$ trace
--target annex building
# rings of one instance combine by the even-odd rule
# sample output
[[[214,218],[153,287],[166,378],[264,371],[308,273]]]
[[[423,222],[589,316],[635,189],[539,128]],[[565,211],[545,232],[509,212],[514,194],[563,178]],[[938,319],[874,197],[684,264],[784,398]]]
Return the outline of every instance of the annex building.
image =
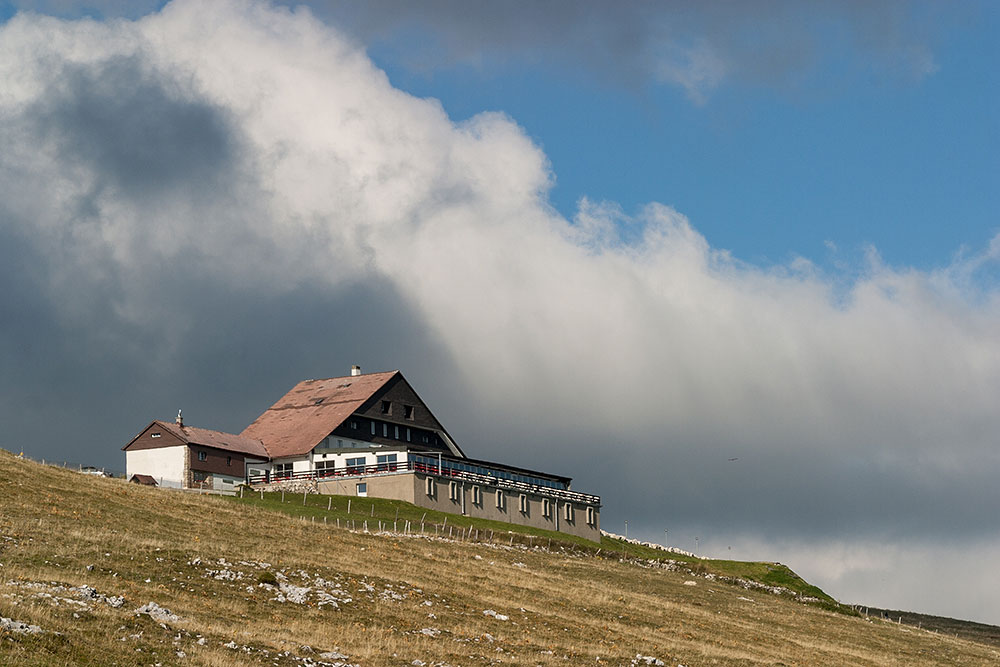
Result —
[[[138,481],[152,478],[159,486],[232,492],[238,484],[307,487],[319,493],[364,496],[401,500],[431,509],[553,530],[600,541],[600,497],[571,490],[567,477],[467,457],[399,371],[363,374],[356,365],[349,376],[299,382],[238,435],[184,425],[180,412],[174,423],[154,420],[125,446],[127,477]]]

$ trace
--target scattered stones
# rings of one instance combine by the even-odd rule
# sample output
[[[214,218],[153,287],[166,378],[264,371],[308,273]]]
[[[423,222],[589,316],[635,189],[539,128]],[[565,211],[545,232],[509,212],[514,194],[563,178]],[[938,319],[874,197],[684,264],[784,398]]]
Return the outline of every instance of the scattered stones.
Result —
[[[43,632],[41,627],[4,617],[0,617],[0,629],[21,634],[38,634]]]
[[[156,621],[173,623],[180,621],[180,617],[170,612],[170,610],[161,606],[154,602],[150,602],[134,611],[135,615],[140,615],[144,614],[149,616]]]
[[[435,638],[441,634],[440,630],[436,628],[424,628],[420,630],[420,633],[432,638]]]
[[[663,666],[666,664],[661,660],[652,656],[644,656],[640,654],[636,654],[635,658],[632,660],[631,665],[641,665],[641,664],[657,666]]]
[[[501,614],[491,609],[483,610],[483,614],[486,616],[492,617],[500,621],[508,621],[509,619],[508,615]]]
[[[686,586],[696,586],[697,582],[692,580],[688,580],[684,582],[685,587]]]

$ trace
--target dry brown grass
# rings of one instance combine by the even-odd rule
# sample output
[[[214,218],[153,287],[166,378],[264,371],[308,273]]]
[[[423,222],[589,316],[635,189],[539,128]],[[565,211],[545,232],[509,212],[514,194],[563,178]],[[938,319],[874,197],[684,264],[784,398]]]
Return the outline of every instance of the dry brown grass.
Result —
[[[359,665],[409,665],[416,659],[430,664],[475,665],[631,664],[636,654],[655,656],[669,665],[980,665],[1000,662],[996,648],[909,628],[832,613],[780,597],[677,573],[579,555],[409,537],[367,535],[299,521],[214,498],[140,487],[20,461],[0,451],[0,615],[40,625],[46,633],[28,636],[0,631],[0,664],[37,665],[64,664],[125,665],[182,664],[228,666],[303,664],[323,651],[337,650]],[[293,583],[313,585],[307,605],[274,601],[276,588],[256,584],[265,569]],[[83,606],[36,594],[72,598],[65,588],[90,585],[103,595],[124,595],[126,604],[117,609],[96,600]],[[317,606],[316,575],[353,599],[336,609]],[[182,618],[162,625],[132,611],[153,600]],[[236,582],[209,578],[209,568],[241,573],[244,579]],[[218,559],[270,564],[219,566]],[[489,608],[510,618],[505,621],[482,614]],[[420,633],[425,628],[439,631],[435,637]]]

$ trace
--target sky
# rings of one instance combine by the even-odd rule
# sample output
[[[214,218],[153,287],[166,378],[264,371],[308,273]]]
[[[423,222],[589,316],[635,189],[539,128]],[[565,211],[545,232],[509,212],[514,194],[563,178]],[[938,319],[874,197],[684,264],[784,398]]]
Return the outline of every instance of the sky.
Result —
[[[124,468],[121,447],[153,418],[170,419],[182,407],[187,423],[237,433],[300,379],[345,375],[353,363],[368,371],[400,369],[469,455],[574,477],[574,488],[603,496],[602,528],[714,556],[781,561],[840,600],[1000,624],[1000,484],[1000,296],[998,8],[990,3],[623,3],[427,3],[79,2],[0,2],[0,445],[36,458]]]

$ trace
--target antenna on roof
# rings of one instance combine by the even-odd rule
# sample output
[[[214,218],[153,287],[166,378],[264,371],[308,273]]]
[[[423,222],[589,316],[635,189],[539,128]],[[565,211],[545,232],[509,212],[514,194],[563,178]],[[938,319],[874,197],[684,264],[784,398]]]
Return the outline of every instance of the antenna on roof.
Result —
[[[179,408],[175,422],[177,425],[183,427],[183,422],[182,413],[180,409]]]
[[[352,365],[351,370],[351,376],[359,376],[362,374],[361,371],[361,367],[358,365]]]

